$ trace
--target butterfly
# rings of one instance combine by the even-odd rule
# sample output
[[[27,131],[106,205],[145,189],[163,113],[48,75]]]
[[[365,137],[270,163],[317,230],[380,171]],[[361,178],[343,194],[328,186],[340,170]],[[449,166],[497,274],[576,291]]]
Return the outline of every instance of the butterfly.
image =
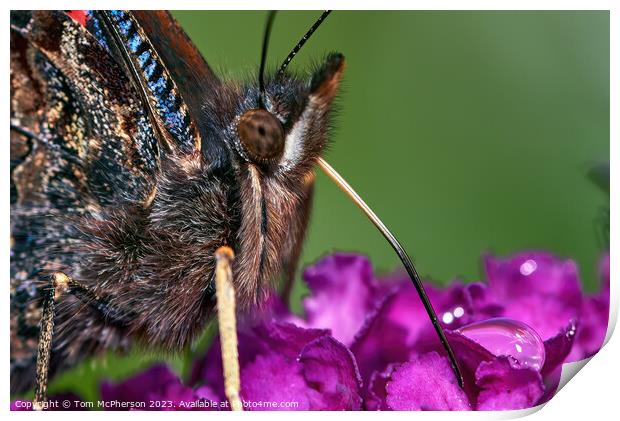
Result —
[[[19,11],[11,14],[11,392],[18,393],[45,382],[52,375],[103,349],[126,349],[136,340],[151,347],[179,350],[193,341],[216,311],[216,251],[225,246],[234,251],[234,262],[230,269],[237,305],[244,309],[260,302],[271,283],[283,274],[286,284],[292,282],[310,215],[315,167],[320,166],[361,207],[398,253],[413,281],[460,380],[460,372],[411,260],[393,235],[348,184],[320,157],[326,146],[332,106],[344,69],[344,56],[334,52],[307,75],[297,75],[286,70],[293,57],[329,14],[326,10],[286,58],[277,73],[265,75],[265,61],[273,12],[267,21],[258,80],[241,83],[221,81],[174,18],[165,11]],[[58,296],[60,285],[66,293]]]

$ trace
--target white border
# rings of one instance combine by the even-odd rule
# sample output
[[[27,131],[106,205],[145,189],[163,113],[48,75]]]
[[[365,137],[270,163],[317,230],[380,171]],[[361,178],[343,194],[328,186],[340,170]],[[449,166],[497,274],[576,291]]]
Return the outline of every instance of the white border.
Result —
[[[497,1],[488,0],[468,1],[401,1],[385,0],[378,2],[347,0],[314,2],[302,1],[295,2],[266,0],[252,1],[201,2],[180,0],[174,2],[157,0],[148,1],[103,1],[99,0],[54,2],[39,1],[12,3],[13,8],[34,9],[100,9],[121,8],[148,9],[194,9],[201,8],[219,10],[244,9],[280,9],[299,10],[331,8],[335,10],[360,10],[364,9],[413,10],[611,10],[610,71],[611,158],[615,163],[618,153],[618,74],[619,18],[620,14],[616,1],[555,1],[551,0]],[[389,414],[390,418],[408,420],[425,418],[444,419],[448,417],[455,419],[504,419],[520,417],[535,412],[534,419],[610,419],[611,414],[617,416],[618,386],[620,379],[620,342],[616,337],[609,340],[617,319],[619,291],[617,286],[618,270],[612,263],[611,303],[610,326],[607,337],[609,341],[601,351],[587,363],[588,369],[578,375],[578,379],[569,383],[540,412],[538,408],[523,411],[455,413],[402,412]],[[0,197],[7,211],[0,238],[6,239],[0,244],[0,255],[5,256],[3,273],[7,274],[9,263],[9,214],[8,209],[9,185],[8,176],[2,186]],[[9,85],[8,81],[9,57],[9,44],[8,40],[9,12],[8,7],[3,15],[5,39],[1,56],[5,73],[3,115],[8,116]],[[40,417],[51,419],[58,417],[68,420],[81,418],[85,413],[37,413],[9,412],[10,416],[16,419],[28,419]],[[9,365],[5,363],[2,367],[0,410],[8,412],[9,380]],[[619,169],[611,165],[611,209],[612,219],[616,220],[619,198],[616,187],[619,177]],[[1,351],[5,362],[9,357],[9,330],[8,321],[9,297],[5,288],[5,321],[1,328],[0,337],[6,338]],[[269,412],[245,414],[222,413],[222,417],[247,417],[273,420],[290,418],[291,414]],[[346,418],[365,419],[387,416],[387,413],[356,412],[338,415]],[[146,419],[166,417],[165,413],[145,413],[133,412],[132,417]],[[615,244],[618,237],[617,225],[611,224],[611,244]],[[215,415],[200,413],[183,412],[182,417],[210,417]],[[89,412],[88,418],[109,417],[109,412]],[[2,168],[9,168],[9,154],[0,154]],[[612,246],[611,262],[620,261],[618,251]],[[315,413],[295,413],[296,418],[315,417]],[[569,374],[565,369],[563,376]]]

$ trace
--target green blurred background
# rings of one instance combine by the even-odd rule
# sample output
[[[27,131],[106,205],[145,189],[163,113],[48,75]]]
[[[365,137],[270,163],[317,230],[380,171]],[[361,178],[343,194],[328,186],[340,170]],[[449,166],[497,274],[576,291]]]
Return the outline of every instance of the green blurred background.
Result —
[[[591,290],[596,284],[596,265],[601,249],[596,236],[596,219],[608,204],[608,195],[586,178],[591,165],[609,161],[609,12],[343,12],[335,11],[290,65],[301,71],[330,51],[343,52],[347,65],[332,144],[326,156],[384,220],[409,251],[424,276],[444,283],[458,276],[468,281],[481,279],[480,255],[487,250],[503,256],[525,249],[543,249],[577,260],[585,286]],[[342,250],[366,253],[380,273],[400,268],[397,257],[371,224],[323,174],[318,175],[313,215],[302,259],[302,267],[330,251]],[[255,74],[258,66],[265,12],[214,12],[182,11],[173,13],[217,72],[239,80]],[[56,379],[50,392],[71,389],[89,399],[95,398],[99,377],[119,378],[160,358],[138,350],[128,357],[111,356],[86,363]],[[274,69],[318,16],[320,12],[282,12],[275,18],[268,63]],[[179,371],[187,371],[187,356],[179,355],[170,361]],[[295,300],[305,293],[298,281]]]

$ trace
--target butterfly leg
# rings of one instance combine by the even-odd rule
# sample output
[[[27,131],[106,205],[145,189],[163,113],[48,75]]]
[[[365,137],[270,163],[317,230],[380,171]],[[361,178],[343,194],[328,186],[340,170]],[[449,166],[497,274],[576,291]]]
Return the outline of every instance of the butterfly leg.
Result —
[[[36,410],[44,409],[47,398],[47,387],[52,345],[56,304],[63,294],[70,294],[76,297],[81,301],[91,306],[105,316],[107,323],[122,325],[127,322],[129,315],[119,309],[112,306],[105,300],[101,298],[90,289],[62,272],[54,272],[43,275],[48,285],[43,292],[43,301],[37,353],[35,389],[35,396],[32,407]]]
[[[240,375],[238,355],[238,349],[237,330],[235,306],[235,292],[233,284],[232,269],[232,262],[234,258],[234,251],[229,247],[225,246],[217,249],[215,253],[216,261],[216,267],[215,276],[218,320],[220,336],[223,371],[226,396],[230,403],[232,410],[242,411],[243,409],[240,397]]]
[[[43,300],[42,315],[40,327],[38,347],[37,351],[35,396],[32,407],[36,410],[42,410],[47,399],[47,389],[49,365],[51,351],[54,323],[55,305],[60,295],[67,291],[71,285],[72,279],[62,272],[53,272],[49,277],[49,287],[45,289]]]

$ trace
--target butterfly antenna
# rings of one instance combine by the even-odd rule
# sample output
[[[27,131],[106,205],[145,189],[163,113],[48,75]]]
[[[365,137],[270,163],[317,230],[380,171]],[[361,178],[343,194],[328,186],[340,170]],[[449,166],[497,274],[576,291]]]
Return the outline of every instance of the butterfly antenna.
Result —
[[[331,10],[325,10],[317,20],[301,39],[288,55],[282,64],[278,72],[279,76],[283,74],[291,61],[316,30],[323,22],[331,12]]]
[[[266,24],[264,32],[262,48],[260,68],[259,71],[259,107],[265,109],[265,94],[264,73],[266,62],[268,46],[272,27],[273,21],[275,17],[276,11],[269,11],[267,17]]]
[[[337,171],[323,159],[319,157],[318,164],[321,168],[355,203],[366,215],[379,230],[395,251],[403,264],[414,286],[433,325],[443,347],[446,351],[457,380],[461,388],[464,384],[462,374],[457,363],[455,355],[438,320],[438,318],[433,308],[416,269],[412,261],[401,244],[373,211]]]

